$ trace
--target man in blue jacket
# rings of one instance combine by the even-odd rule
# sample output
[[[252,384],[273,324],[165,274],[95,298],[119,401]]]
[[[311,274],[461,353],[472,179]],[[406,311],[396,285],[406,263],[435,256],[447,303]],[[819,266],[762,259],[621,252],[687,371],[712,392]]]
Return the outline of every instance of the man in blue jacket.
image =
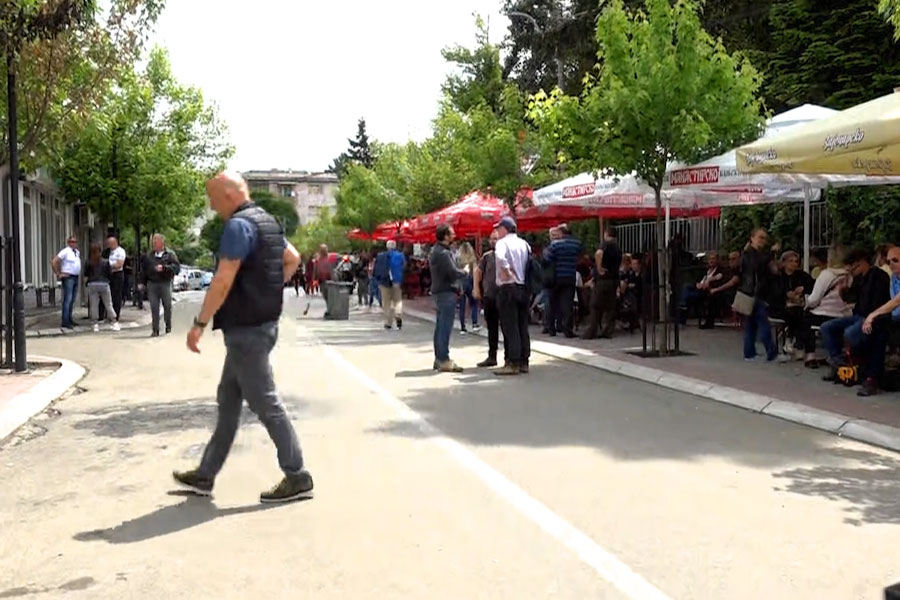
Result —
[[[402,329],[402,287],[403,277],[406,261],[404,255],[398,251],[396,241],[392,240],[387,242],[387,250],[377,255],[373,275],[377,281],[380,289],[382,300],[382,306],[384,317],[384,328],[390,331],[395,322],[398,329]]]

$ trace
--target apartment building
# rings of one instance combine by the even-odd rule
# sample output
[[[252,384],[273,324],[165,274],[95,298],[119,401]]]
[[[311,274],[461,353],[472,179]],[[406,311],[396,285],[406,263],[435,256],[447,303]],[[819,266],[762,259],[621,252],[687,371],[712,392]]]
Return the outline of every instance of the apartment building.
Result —
[[[330,173],[311,173],[307,171],[283,170],[271,169],[273,170],[253,170],[242,173],[251,191],[265,191],[276,196],[292,198],[298,215],[300,224],[305,225],[318,219],[326,209],[333,215],[336,209],[336,194],[338,186],[338,177]]]

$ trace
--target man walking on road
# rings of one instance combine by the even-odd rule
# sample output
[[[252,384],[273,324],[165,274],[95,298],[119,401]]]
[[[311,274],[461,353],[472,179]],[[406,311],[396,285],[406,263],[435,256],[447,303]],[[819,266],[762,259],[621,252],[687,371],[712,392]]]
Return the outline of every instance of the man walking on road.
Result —
[[[142,288],[147,290],[151,308],[152,328],[151,337],[158,337],[160,333],[159,322],[159,314],[160,300],[163,305],[166,335],[171,333],[172,301],[172,283],[174,278],[180,271],[180,265],[176,254],[165,247],[165,237],[157,232],[152,239],[152,250],[143,258],[142,273]]]
[[[67,247],[62,249],[51,261],[51,266],[58,279],[60,280],[63,293],[61,327],[65,329],[74,328],[73,311],[78,286],[78,282],[82,267],[80,255],[77,245],[77,239],[74,235],[67,238]]]
[[[560,237],[551,243],[545,252],[545,259],[552,265],[553,273],[553,286],[550,301],[550,317],[548,321],[548,334],[555,337],[560,327],[567,338],[572,338],[576,336],[572,329],[573,322],[572,312],[576,290],[576,266],[582,252],[582,243],[572,235],[567,224],[562,224],[557,227]]]
[[[380,254],[376,263],[376,276],[380,290],[384,320],[384,328],[389,331],[395,322],[398,329],[402,329],[402,287],[403,277],[406,260],[402,252],[398,252],[396,241],[391,240],[387,242],[387,250]]]
[[[125,280],[124,268],[126,259],[126,250],[120,246],[118,239],[114,236],[109,236],[107,240],[107,246],[109,250],[109,262],[111,271],[110,286],[112,297],[112,303],[116,314],[115,317],[117,322],[120,320],[121,310],[124,298]]]
[[[500,323],[508,353],[508,364],[495,373],[502,376],[518,375],[529,371],[530,343],[528,309],[531,295],[525,285],[528,265],[531,253],[530,245],[516,235],[516,222],[510,217],[504,217],[494,226],[499,238],[495,247],[496,277],[498,288],[498,304]]]
[[[487,359],[477,364],[478,367],[492,367],[497,365],[497,355],[499,343],[499,312],[497,303],[496,263],[493,249],[498,239],[498,234],[496,230],[490,235],[490,249],[483,254],[476,269],[474,279],[475,285],[474,294],[477,299],[481,300],[484,310],[485,320],[488,331],[488,342],[489,350]],[[504,338],[504,365],[508,360],[506,349],[506,341]]]
[[[218,265],[200,312],[187,336],[187,346],[191,351],[199,353],[198,343],[211,318],[214,328],[223,330],[226,352],[225,363],[217,394],[218,418],[214,433],[204,452],[199,469],[173,473],[175,480],[202,495],[210,494],[216,476],[225,462],[239,425],[244,398],[266,428],[277,449],[279,464],[285,475],[280,483],[260,496],[261,503],[281,502],[311,497],[313,489],[312,477],[305,468],[298,438],[277,392],[269,359],[278,337],[278,322],[282,311],[284,283],[288,281],[299,265],[299,253],[284,237],[282,228],[274,218],[251,201],[246,183],[240,176],[222,173],[206,184],[211,207],[225,222],[220,248]]]
[[[460,289],[460,280],[468,276],[468,271],[458,268],[450,249],[454,236],[454,229],[445,223],[436,228],[436,243],[433,248],[429,260],[432,280],[431,291],[436,306],[436,317],[434,335],[434,350],[435,356],[434,369],[443,372],[463,372],[462,368],[449,358],[449,344],[454,322],[455,310]]]

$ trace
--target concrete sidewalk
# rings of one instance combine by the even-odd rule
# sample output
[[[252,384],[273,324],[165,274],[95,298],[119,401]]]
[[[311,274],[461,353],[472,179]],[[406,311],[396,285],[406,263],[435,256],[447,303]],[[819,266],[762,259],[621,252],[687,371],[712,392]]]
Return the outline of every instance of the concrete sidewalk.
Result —
[[[85,369],[73,362],[57,358],[31,357],[33,362],[29,362],[29,370],[24,373],[14,373],[7,370],[0,372],[0,443],[9,435],[65,393],[85,375]]]
[[[681,349],[694,355],[655,359],[646,359],[627,353],[641,348],[640,332],[631,335],[621,331],[611,340],[584,340],[542,335],[538,326],[532,326],[532,351],[620,374],[675,390],[692,394],[880,446],[900,451],[900,394],[885,393],[869,398],[856,397],[855,389],[821,381],[824,370],[808,370],[799,362],[781,363],[749,362],[743,361],[741,332],[731,327],[704,330],[690,327],[681,330]],[[406,301],[405,313],[412,317],[434,321],[433,305],[429,297]],[[486,337],[486,329],[481,329],[478,334]]]
[[[26,310],[26,337],[46,337],[87,333],[92,332],[92,325],[87,308],[76,306],[73,312],[73,318],[79,324],[73,330],[65,330],[60,327],[61,313],[61,308],[57,306],[38,309]],[[149,310],[149,302],[145,302],[143,311],[133,306],[129,302],[122,307],[120,322],[122,329],[132,329],[148,325],[152,322]],[[110,327],[104,322],[101,326],[104,330]]]

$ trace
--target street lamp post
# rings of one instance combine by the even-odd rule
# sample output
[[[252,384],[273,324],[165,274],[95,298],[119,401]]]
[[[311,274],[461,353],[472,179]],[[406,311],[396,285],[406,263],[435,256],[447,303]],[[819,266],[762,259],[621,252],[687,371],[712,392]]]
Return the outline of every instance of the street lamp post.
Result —
[[[24,288],[21,274],[19,196],[19,173],[16,82],[16,58],[14,50],[7,46],[7,83],[8,119],[10,206],[10,220],[11,242],[10,255],[12,266],[13,301],[14,365],[15,372],[24,372],[27,368],[24,308]]]

